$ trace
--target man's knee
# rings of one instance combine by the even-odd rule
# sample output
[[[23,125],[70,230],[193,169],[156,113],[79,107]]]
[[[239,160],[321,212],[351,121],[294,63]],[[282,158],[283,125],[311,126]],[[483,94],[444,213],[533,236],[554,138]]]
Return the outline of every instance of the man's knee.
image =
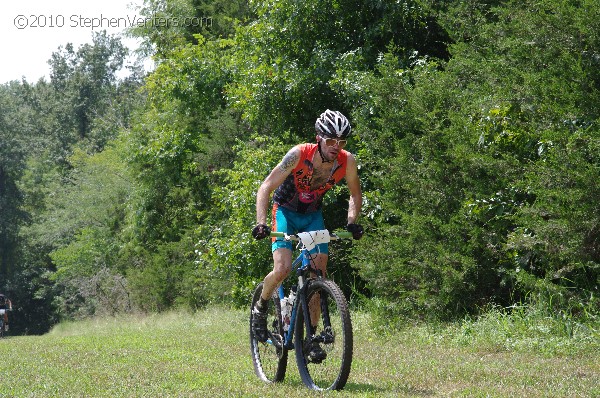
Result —
[[[286,267],[276,267],[273,271],[278,283],[280,283],[288,277],[290,273],[290,269]]]

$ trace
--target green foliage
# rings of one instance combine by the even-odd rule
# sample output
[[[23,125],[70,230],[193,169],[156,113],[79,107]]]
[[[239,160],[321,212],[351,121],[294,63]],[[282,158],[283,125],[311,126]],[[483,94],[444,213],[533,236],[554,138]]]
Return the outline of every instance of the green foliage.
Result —
[[[139,10],[139,15],[145,18],[146,23],[131,28],[129,33],[142,40],[141,50],[146,53],[160,60],[167,60],[171,57],[173,52],[189,44],[197,44],[203,41],[202,37],[211,40],[221,38],[227,38],[233,35],[237,26],[246,22],[251,16],[248,2],[241,0],[145,0]]]
[[[73,241],[67,246],[63,246],[54,251],[50,255],[54,263],[58,267],[53,277],[59,280],[93,276],[98,268],[105,267],[108,262],[106,258],[112,251],[108,242],[104,241],[108,234],[100,229],[84,228],[78,232]]]
[[[282,158],[289,148],[276,138],[264,136],[256,136],[250,143],[239,142],[234,149],[237,155],[232,168],[215,172],[218,182],[213,192],[211,214],[206,216],[208,223],[197,229],[198,241],[196,251],[198,255],[197,263],[200,268],[213,269],[236,282],[231,292],[236,303],[245,304],[256,284],[260,280],[272,269],[271,251],[267,241],[255,241],[250,232],[256,221],[256,193],[261,183]]]
[[[600,176],[598,149],[599,142],[598,134],[593,127],[585,131],[581,130],[566,134],[553,134],[552,138],[548,137],[546,143],[549,147],[543,154],[542,161],[535,164],[528,170],[524,181],[535,194],[535,204],[525,209],[519,216],[519,220],[522,227],[509,235],[508,248],[514,250],[514,259],[517,270],[544,278],[547,283],[568,289],[561,291],[568,296],[577,295],[578,291],[586,292],[595,291],[600,281],[600,253],[598,249],[600,217],[600,209],[595,198],[599,194],[597,181]],[[530,289],[535,290],[533,286],[528,286],[527,278],[519,278],[520,282]]]
[[[348,66],[347,57],[360,56],[361,62],[351,65],[361,71],[371,69],[381,53],[390,45],[410,49],[417,48],[440,57],[444,50],[440,44],[443,34],[414,1],[384,2],[360,1],[312,1],[307,2],[285,1],[259,1],[254,3],[257,20],[239,30],[235,38],[236,49],[234,82],[228,87],[227,97],[230,104],[236,109],[240,109],[251,124],[261,131],[301,131],[312,130],[315,117],[327,108],[349,111],[355,104],[348,104],[332,85],[335,75],[342,73],[338,70]]]
[[[535,16],[537,24],[528,24],[527,6],[492,8],[486,16],[487,23],[470,28],[469,43],[459,42],[451,47],[452,58],[445,64],[417,57],[407,71],[392,53],[381,58],[378,74],[355,75],[341,86],[346,89],[357,83],[369,96],[354,112],[358,131],[368,142],[359,153],[369,167],[367,187],[377,187],[379,192],[366,192],[366,213],[385,243],[354,247],[354,254],[372,291],[383,299],[382,307],[403,316],[444,317],[476,312],[490,302],[504,305],[539,294],[561,295],[564,299],[557,307],[590,300],[598,286],[597,259],[587,253],[595,253],[598,209],[595,205],[597,162],[591,155],[598,132],[594,121],[597,88],[576,80],[564,78],[565,69],[572,77],[597,73],[578,58],[596,34],[575,22],[576,34],[560,28],[553,12]],[[546,68],[529,65],[525,41],[532,36],[545,42],[545,51],[533,53]],[[587,19],[570,5],[545,3],[546,7],[555,7],[558,15],[569,13]],[[508,65],[507,59],[523,59],[524,67]],[[570,33],[583,39],[575,42],[565,39]],[[561,216],[552,215],[549,208],[560,209]],[[579,150],[569,150],[574,139]],[[381,257],[370,249],[378,246]]]
[[[325,108],[339,109],[351,117],[354,132],[348,149],[356,154],[364,199],[362,223],[368,228],[364,240],[335,248],[331,273],[350,296],[388,318],[450,319],[492,308],[544,304],[576,321],[595,317],[600,275],[599,141],[600,77],[600,6],[593,0],[463,1],[298,1],[146,0],[139,13],[153,21],[132,31],[155,57],[157,67],[143,81],[138,70],[122,81],[116,76],[127,52],[117,39],[100,32],[78,50],[67,44],[52,55],[50,82],[14,82],[0,86],[0,285],[24,303],[26,330],[41,332],[59,318],[133,310],[160,311],[175,307],[197,308],[220,301],[246,305],[250,291],[272,266],[268,242],[254,242],[249,233],[255,221],[255,194],[259,185],[291,145],[312,140],[314,120]],[[348,190],[339,185],[325,199],[326,226],[336,228],[344,224]],[[175,23],[191,17],[212,19],[212,27]]]
[[[24,175],[21,188],[28,199],[27,203],[31,213],[36,215],[35,223],[23,229],[23,235],[32,247],[37,246],[47,251],[55,268],[50,278],[63,289],[54,302],[62,316],[94,314],[97,308],[103,309],[112,308],[113,303],[122,303],[125,310],[129,306],[124,289],[99,289],[100,284],[113,283],[118,280],[118,264],[119,242],[117,238],[123,226],[125,216],[122,204],[127,200],[132,184],[123,161],[123,145],[115,141],[101,153],[89,155],[78,149],[69,159],[72,169],[64,178],[69,183],[61,185],[56,184],[55,169],[42,170],[42,164],[31,163],[32,174]],[[111,306],[101,306],[97,304],[109,302]],[[39,188],[50,190],[51,196]]]
[[[194,258],[194,243],[189,235],[177,242],[163,243],[153,252],[139,252],[134,255],[129,255],[128,259],[135,262],[135,266],[130,266],[127,272],[128,287],[134,307],[147,312],[163,311],[170,308],[179,307],[196,309],[219,297],[220,292],[204,278],[211,278],[210,273],[192,266]],[[218,280],[214,280],[216,286],[218,286]]]
[[[120,100],[116,85],[116,73],[122,66],[128,51],[118,38],[108,36],[105,31],[95,34],[92,38],[92,44],[84,44],[76,52],[71,44],[59,48],[58,52],[53,52],[50,64],[52,69],[51,76],[51,83],[55,93],[56,99],[65,114],[59,116],[61,126],[65,131],[61,134],[70,133],[70,139],[61,139],[63,147],[78,141],[94,150],[101,149],[108,140],[116,136],[114,127],[125,118],[120,114],[118,104]],[[117,119],[110,124],[111,128],[107,129],[97,125],[103,118],[113,117]]]
[[[134,213],[136,227],[134,231],[140,241],[176,241],[184,229],[193,228],[198,221],[198,215],[209,206],[211,171],[224,166],[222,162],[231,156],[231,146],[237,136],[243,136],[245,132],[234,113],[221,109],[224,104],[222,94],[228,78],[227,54],[230,46],[227,40],[206,42],[202,40],[197,46],[185,46],[172,53],[172,57],[159,65],[147,82],[148,102],[144,111],[139,116],[129,138],[131,164],[141,184]]]
[[[557,310],[556,305],[552,301],[552,297],[536,297],[527,304],[517,303],[506,309],[498,308],[487,308],[479,318],[468,318],[446,330],[439,337],[449,342],[463,346],[489,347],[496,350],[506,350],[516,352],[524,352],[533,350],[546,356],[567,355],[576,354],[581,346],[591,344],[593,347],[598,332],[591,326],[597,323],[597,316],[593,315],[595,311],[592,307],[598,304],[594,300],[584,305],[582,303],[570,308],[563,306]]]
[[[14,265],[18,254],[16,243],[18,239],[18,226],[26,220],[27,216],[20,208],[24,199],[18,189],[17,182],[23,172],[25,160],[29,146],[26,135],[16,134],[23,130],[30,132],[30,125],[26,117],[30,113],[30,109],[22,98],[23,90],[16,82],[0,86],[0,280],[12,275],[16,270]],[[3,289],[4,280],[0,284],[0,290]],[[33,142],[36,137],[32,137]]]
[[[123,161],[122,143],[114,142],[112,146],[95,155],[88,155],[79,149],[69,158],[72,168],[66,176],[60,176],[55,168],[47,167],[49,162],[46,158],[40,162],[33,160],[30,164],[30,172],[22,180],[21,190],[26,194],[28,208],[35,217],[35,223],[26,230],[36,242],[51,247],[69,242],[82,228],[105,229],[103,233],[118,230],[123,221],[124,214],[121,205],[128,197],[133,184]]]

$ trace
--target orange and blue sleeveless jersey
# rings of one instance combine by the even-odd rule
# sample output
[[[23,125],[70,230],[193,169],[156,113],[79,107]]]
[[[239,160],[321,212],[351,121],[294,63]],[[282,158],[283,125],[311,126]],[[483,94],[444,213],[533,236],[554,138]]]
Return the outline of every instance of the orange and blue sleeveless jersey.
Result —
[[[345,177],[347,161],[349,153],[344,150],[339,151],[337,158],[334,160],[329,178],[323,185],[311,189],[311,184],[314,166],[313,165],[313,160],[318,150],[318,145],[309,143],[300,145],[301,152],[301,156],[298,164],[287,178],[274,192],[273,199],[275,205],[300,213],[310,213],[319,210],[322,206],[323,195],[336,184]]]

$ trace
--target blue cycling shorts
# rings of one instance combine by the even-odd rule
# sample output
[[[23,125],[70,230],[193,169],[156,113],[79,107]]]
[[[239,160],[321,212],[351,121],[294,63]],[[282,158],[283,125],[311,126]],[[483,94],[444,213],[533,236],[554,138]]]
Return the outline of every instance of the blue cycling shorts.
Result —
[[[309,213],[298,213],[291,210],[280,207],[274,203],[272,212],[273,218],[272,223],[273,231],[284,232],[288,234],[294,234],[300,232],[305,232],[325,229],[322,210]],[[282,238],[272,238],[272,251],[282,248],[294,249],[291,241],[286,241]],[[311,254],[316,253],[321,253],[328,254],[328,243],[319,243],[315,248],[310,251]]]

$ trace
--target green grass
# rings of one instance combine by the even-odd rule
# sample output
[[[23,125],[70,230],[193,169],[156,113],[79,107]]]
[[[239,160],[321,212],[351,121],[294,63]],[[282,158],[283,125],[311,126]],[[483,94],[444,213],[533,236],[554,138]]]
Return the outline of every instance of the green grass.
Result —
[[[600,397],[600,363],[598,337],[582,339],[570,336],[553,340],[549,337],[546,345],[560,347],[567,341],[576,341],[567,349],[540,349],[540,344],[521,344],[507,343],[503,326],[492,327],[494,321],[487,320],[467,322],[435,328],[431,326],[411,326],[384,335],[373,330],[368,314],[353,313],[355,336],[353,368],[346,388],[343,392],[318,393],[307,390],[302,383],[291,354],[286,379],[282,384],[270,385],[260,382],[254,374],[249,349],[246,314],[240,310],[210,309],[195,314],[175,313],[148,316],[111,318],[60,324],[45,336],[11,337],[0,340],[2,383],[0,397],[278,397],[335,396],[370,397],[374,396],[411,397]]]

